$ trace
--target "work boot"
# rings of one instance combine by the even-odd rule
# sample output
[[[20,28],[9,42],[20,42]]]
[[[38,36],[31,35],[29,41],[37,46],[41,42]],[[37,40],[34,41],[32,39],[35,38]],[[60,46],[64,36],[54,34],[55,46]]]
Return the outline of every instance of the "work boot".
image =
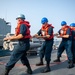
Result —
[[[69,69],[74,67],[73,61],[69,61],[69,66],[68,67]]]
[[[43,62],[40,62],[35,65],[38,66],[44,65]]]
[[[52,62],[61,62],[60,59],[57,59]]]
[[[27,68],[27,72],[28,74],[32,74],[32,70],[29,63],[26,64]]]
[[[10,70],[5,69],[4,75],[8,75]]]
[[[42,71],[42,73],[50,72],[51,70],[49,66],[46,66]]]
[[[41,72],[44,73],[52,71],[51,70],[49,65],[50,63],[50,61],[47,61],[45,69]]]
[[[67,62],[70,63],[70,61]]]
[[[61,62],[59,56],[57,59],[52,62]]]
[[[75,60],[73,60],[74,65],[75,64]]]
[[[35,65],[38,66],[45,65],[43,63],[43,59],[41,58],[40,57],[40,62]]]
[[[32,72],[31,68],[28,68],[27,71],[28,74],[32,74]]]

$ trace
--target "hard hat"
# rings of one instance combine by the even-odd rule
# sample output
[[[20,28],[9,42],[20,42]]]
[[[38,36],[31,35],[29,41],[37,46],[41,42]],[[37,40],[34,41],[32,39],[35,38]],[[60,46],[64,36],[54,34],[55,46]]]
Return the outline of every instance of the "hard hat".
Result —
[[[63,26],[67,24],[66,21],[62,21],[61,24],[61,26]]]
[[[70,26],[75,27],[75,23],[71,23]]]
[[[17,15],[19,16],[15,19],[20,19],[18,18],[22,19],[25,19],[25,16],[23,14],[19,14],[21,15]]]
[[[48,19],[45,17],[43,17],[41,21],[42,24],[46,23],[47,21],[48,23]]]

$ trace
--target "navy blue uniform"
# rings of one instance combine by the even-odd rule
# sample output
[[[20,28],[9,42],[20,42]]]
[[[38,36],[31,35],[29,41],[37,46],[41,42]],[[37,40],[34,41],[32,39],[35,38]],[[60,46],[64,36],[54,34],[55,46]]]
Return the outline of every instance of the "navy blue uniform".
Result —
[[[58,58],[61,57],[62,52],[66,49],[66,51],[68,58],[69,62],[71,60],[73,60],[72,51],[71,52],[72,42],[72,36],[69,36],[69,38],[62,38],[62,40],[60,44],[58,49],[57,56]],[[71,34],[71,30],[68,28],[66,35],[70,35]],[[59,29],[59,33],[60,35],[60,31]]]
[[[20,39],[18,44],[17,45],[14,49],[10,59],[8,63],[6,65],[6,69],[7,69],[11,70],[19,59],[21,59],[22,64],[27,66],[28,68],[29,66],[29,62],[26,56],[26,52],[29,50],[30,46],[30,44],[29,39],[22,39],[24,40]],[[25,25],[21,25],[20,30],[20,34],[22,34],[23,36],[27,33],[26,32],[27,29]]]
[[[51,55],[53,43],[53,38],[49,40],[45,40],[43,43],[43,44],[40,49],[40,60],[43,59],[44,55],[45,56],[45,60],[48,62],[50,62],[51,58]],[[48,30],[48,35],[52,35],[53,31],[53,28],[51,26]],[[37,34],[40,35],[41,33],[41,29],[40,29]]]
[[[73,59],[74,64],[75,62],[75,31],[72,31],[72,47]]]

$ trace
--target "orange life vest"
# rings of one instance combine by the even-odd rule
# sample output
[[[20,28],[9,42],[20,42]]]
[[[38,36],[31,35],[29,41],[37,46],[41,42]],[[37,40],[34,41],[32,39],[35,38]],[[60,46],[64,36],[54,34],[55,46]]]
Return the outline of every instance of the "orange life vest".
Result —
[[[30,26],[28,21],[24,21],[19,23],[18,22],[15,32],[16,35],[19,35],[20,31],[20,27],[23,23],[27,28],[27,30],[25,36],[21,39],[26,39],[31,37],[30,32],[30,28],[29,30]]]
[[[71,27],[71,30],[75,31],[75,27]]]
[[[75,27],[71,27],[71,31],[74,31],[75,33]],[[75,39],[75,35],[73,35],[73,39]]]
[[[60,29],[60,36],[66,35],[67,33],[68,28],[69,28],[71,27],[66,25],[65,27]],[[70,34],[71,36],[71,33]]]
[[[41,32],[42,36],[44,36],[48,35],[48,30],[50,27],[55,28],[50,24],[46,25],[42,25]],[[50,37],[44,40],[48,40],[53,39],[54,36],[52,32],[52,36],[51,34]]]

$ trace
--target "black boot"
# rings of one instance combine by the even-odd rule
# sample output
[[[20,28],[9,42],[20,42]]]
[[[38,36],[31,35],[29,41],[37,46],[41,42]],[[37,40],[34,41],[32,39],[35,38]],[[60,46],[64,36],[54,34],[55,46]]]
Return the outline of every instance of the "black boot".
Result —
[[[45,65],[43,63],[43,59],[40,59],[40,62],[35,65],[38,66]]]
[[[69,69],[74,67],[73,61],[71,59],[69,62],[69,66],[68,67]]]
[[[35,65],[38,66],[44,65],[43,62],[40,62]]]
[[[28,74],[32,74],[32,72],[31,68],[28,68],[27,71]]]
[[[10,70],[6,69],[5,70],[4,75],[8,75]]]
[[[56,57],[58,58],[52,62],[61,62],[60,59],[60,57]]]
[[[43,73],[50,72],[51,70],[49,64],[49,62],[47,62],[46,66],[42,72]]]
[[[27,68],[27,72],[28,74],[32,74],[32,70],[29,63],[26,64]]]
[[[74,65],[75,64],[75,60],[73,60]]]
[[[51,71],[50,67],[46,66],[44,70],[43,69],[42,73],[50,72]]]
[[[70,61],[67,62],[70,64]]]

